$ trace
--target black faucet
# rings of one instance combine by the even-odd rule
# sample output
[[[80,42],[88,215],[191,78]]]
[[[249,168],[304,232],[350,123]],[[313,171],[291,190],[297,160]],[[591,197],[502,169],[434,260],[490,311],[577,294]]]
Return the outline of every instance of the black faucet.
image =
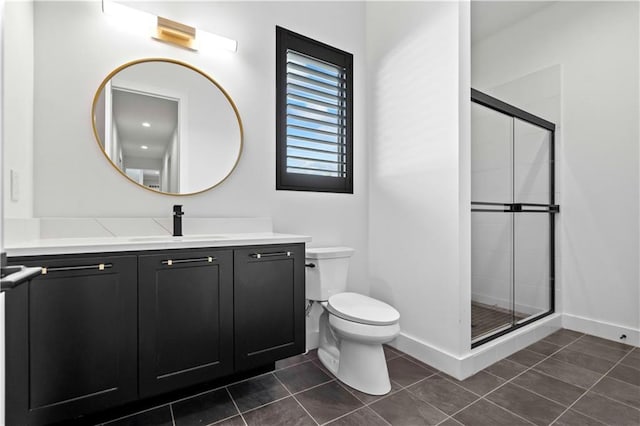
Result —
[[[174,205],[173,208],[173,236],[182,236],[182,217],[184,213],[182,210],[182,205]]]

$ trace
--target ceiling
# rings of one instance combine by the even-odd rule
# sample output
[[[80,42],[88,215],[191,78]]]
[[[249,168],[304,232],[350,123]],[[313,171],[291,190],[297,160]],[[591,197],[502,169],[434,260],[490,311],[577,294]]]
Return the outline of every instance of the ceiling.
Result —
[[[556,1],[483,1],[473,0],[471,3],[471,37],[472,43],[479,41],[501,30],[514,24],[539,11],[556,3]]]
[[[113,88],[113,115],[118,133],[118,138],[121,144],[124,156],[129,156],[145,158],[161,159],[173,137],[174,132],[178,123],[178,102],[174,100],[120,90]],[[142,122],[150,123],[150,127],[143,127]],[[148,146],[147,150],[141,149],[142,145]]]

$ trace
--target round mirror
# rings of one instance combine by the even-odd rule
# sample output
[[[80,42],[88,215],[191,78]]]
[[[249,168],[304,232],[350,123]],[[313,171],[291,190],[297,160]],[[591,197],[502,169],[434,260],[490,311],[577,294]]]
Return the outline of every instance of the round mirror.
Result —
[[[92,107],[93,127],[96,138],[105,156],[119,172],[138,185],[157,192],[175,195],[190,195],[210,189],[225,180],[235,168],[241,154],[243,133],[241,120],[235,105],[224,89],[215,81],[201,70],[182,62],[170,59],[141,59],[122,65],[108,75],[97,90]]]

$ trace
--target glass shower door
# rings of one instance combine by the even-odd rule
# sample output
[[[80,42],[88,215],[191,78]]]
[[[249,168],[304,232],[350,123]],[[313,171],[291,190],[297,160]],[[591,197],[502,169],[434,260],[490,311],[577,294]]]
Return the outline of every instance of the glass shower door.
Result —
[[[514,200],[522,210],[514,214],[514,308],[519,323],[549,311],[552,303],[549,283],[553,276],[551,257],[552,249],[550,238],[554,218],[550,206],[554,205],[551,182],[552,176],[551,157],[552,131],[514,117],[514,143],[513,147],[514,169]]]
[[[471,326],[472,348],[553,312],[554,264],[554,215],[559,211],[554,202],[554,164],[553,151],[555,125],[482,93],[472,90],[471,132],[471,275],[472,287]]]
[[[513,121],[511,117],[474,103],[471,112],[472,125],[471,154],[472,210],[471,219],[472,298],[471,315],[472,339],[476,339],[503,329],[511,327],[514,321],[513,312],[513,225],[513,215],[504,211],[504,205],[513,201]]]

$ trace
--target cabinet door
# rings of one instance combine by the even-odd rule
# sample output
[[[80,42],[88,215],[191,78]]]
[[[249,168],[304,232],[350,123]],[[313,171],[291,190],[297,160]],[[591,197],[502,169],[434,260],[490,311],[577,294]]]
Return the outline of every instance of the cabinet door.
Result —
[[[47,267],[47,273],[8,293],[6,298],[7,380],[7,425],[39,425],[70,418],[133,400],[137,397],[137,260],[136,256],[90,257],[62,257],[34,259],[17,259],[12,262]]]
[[[305,326],[304,317],[305,299],[304,244],[282,246],[260,246],[234,250],[234,301],[235,335],[235,358],[237,370],[244,370],[269,364],[277,360],[301,353],[305,350]]]
[[[139,257],[139,355],[140,395],[145,397],[203,382],[231,373],[233,369],[233,296],[232,251],[208,250],[181,250]]]

